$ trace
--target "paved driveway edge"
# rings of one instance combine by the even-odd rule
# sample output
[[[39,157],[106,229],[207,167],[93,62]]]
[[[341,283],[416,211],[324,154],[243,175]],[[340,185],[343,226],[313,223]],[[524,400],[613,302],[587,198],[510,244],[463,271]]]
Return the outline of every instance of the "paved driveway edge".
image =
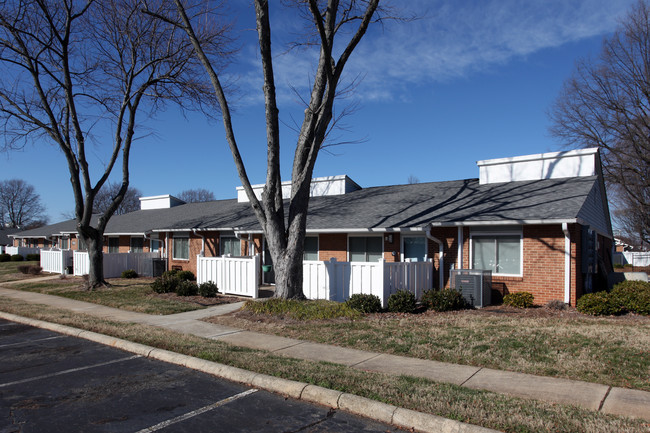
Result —
[[[361,416],[400,427],[428,433],[489,433],[497,431],[433,415],[400,408],[366,398],[304,383],[253,372],[230,366],[164,350],[101,334],[72,327],[24,317],[0,311],[0,318],[11,321],[85,339],[150,358],[182,366],[226,379],[312,403],[346,411]]]

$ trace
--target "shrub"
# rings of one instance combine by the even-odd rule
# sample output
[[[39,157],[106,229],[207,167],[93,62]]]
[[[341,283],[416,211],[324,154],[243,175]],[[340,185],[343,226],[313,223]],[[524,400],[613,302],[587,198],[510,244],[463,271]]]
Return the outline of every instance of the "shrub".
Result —
[[[404,290],[400,290],[390,295],[387,302],[388,311],[393,312],[407,313],[411,313],[415,310],[416,304],[416,300],[414,294],[408,291]]]
[[[151,285],[152,290],[157,293],[170,293],[175,292],[176,288],[179,283],[179,279],[173,274],[168,274],[166,271],[162,276],[157,278]]]
[[[198,293],[198,287],[195,281],[183,280],[178,283],[176,290],[176,294],[180,296],[196,296]]]
[[[503,297],[503,303],[506,305],[518,308],[529,308],[533,307],[534,296],[528,292],[517,292],[508,294]]]
[[[464,309],[469,307],[462,294],[460,291],[453,289],[446,289],[440,290],[432,289],[424,292],[422,299],[423,303],[429,308],[439,312],[458,310]]]
[[[215,283],[211,281],[206,281],[208,282],[201,283],[198,287],[198,292],[200,296],[205,297],[214,297],[216,296],[218,292],[218,288],[216,284]]]
[[[30,265],[29,273],[33,275],[37,275],[41,273],[42,272],[42,268],[43,267],[39,266],[32,265],[31,267]]]
[[[613,299],[607,292],[597,292],[583,295],[577,302],[576,309],[582,313],[596,316],[603,315],[617,315],[622,313],[623,309]]]
[[[625,281],[615,285],[611,293],[609,294],[611,301],[620,306],[624,311],[644,315],[650,315],[650,282],[636,281]]]
[[[195,275],[191,271],[187,270],[182,270],[184,271],[178,271],[176,274],[179,280],[184,281],[195,281],[196,279]]]
[[[559,310],[559,311],[568,309],[567,308],[567,306],[563,301],[559,300],[550,300],[552,301],[548,301],[545,305],[545,308],[553,310]]]
[[[136,271],[132,269],[126,269],[128,270],[124,270],[121,274],[121,278],[127,279],[131,279],[139,277]]]
[[[1,253],[3,254],[0,254],[0,262],[7,262],[11,260],[11,255],[5,253]]]
[[[19,265],[17,268],[17,270],[23,274],[28,274],[29,272],[30,265]]]
[[[623,264],[615,264],[612,266],[616,269],[622,269],[626,266]]]
[[[10,260],[13,262],[17,262],[24,261],[24,257],[22,255],[18,254],[15,254],[10,256]]]
[[[381,302],[378,296],[370,294],[354,294],[346,301],[346,305],[350,308],[354,310],[358,311],[362,313],[376,313],[381,311]]]
[[[27,254],[25,260],[28,261],[40,261],[40,254]]]
[[[256,314],[266,314],[281,317],[287,317],[296,320],[323,320],[343,317],[353,319],[359,318],[362,315],[358,311],[350,308],[347,303],[343,303],[325,300],[301,300],[272,298],[264,301],[246,301],[243,308]]]
[[[162,276],[165,277],[175,276],[177,275],[179,271],[175,269],[173,269],[163,272]]]

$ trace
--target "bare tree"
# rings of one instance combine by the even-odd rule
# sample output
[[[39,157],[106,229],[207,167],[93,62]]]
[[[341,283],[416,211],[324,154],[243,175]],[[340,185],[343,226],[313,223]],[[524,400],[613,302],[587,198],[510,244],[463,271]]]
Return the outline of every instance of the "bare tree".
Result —
[[[632,10],[612,37],[604,41],[599,59],[595,61],[582,61],[564,87],[550,113],[552,122],[551,133],[575,147],[597,147],[601,149],[606,180],[617,197],[615,201],[620,205],[618,214],[629,222],[634,220],[635,233],[646,243],[650,242],[650,153],[650,82],[648,76],[650,69],[650,7],[646,1],[639,1]]]
[[[120,194],[122,184],[115,182],[109,182],[104,184],[95,197],[94,202],[94,208],[93,212],[96,214],[103,214],[111,205],[115,197]],[[114,212],[115,215],[120,215],[135,211],[140,210],[140,203],[139,199],[143,194],[136,188],[129,185],[124,195],[122,200]]]
[[[45,209],[40,200],[40,196],[35,191],[33,186],[20,179],[13,179],[0,182],[0,223],[2,227],[23,228],[33,228],[46,223]]]
[[[214,193],[210,191],[202,188],[192,189],[185,190],[177,194],[176,197],[182,200],[187,203],[204,202],[211,201],[215,200]]]
[[[162,19],[184,28],[210,78],[220,106],[226,136],[241,182],[263,231],[274,265],[276,288],[275,296],[283,298],[303,298],[302,285],[302,264],[311,179],[315,163],[333,119],[333,108],[344,69],[354,50],[362,39],[371,23],[382,19],[379,8],[379,0],[352,0],[340,1],[296,0],[290,3],[308,23],[309,35],[297,45],[319,47],[320,55],[314,69],[310,96],[304,99],[306,103],[303,120],[298,135],[293,161],[290,197],[283,197],[280,173],[280,134],[271,43],[271,29],[269,17],[269,5],[267,0],[254,0],[260,58],[264,83],[263,88],[265,103],[267,142],[267,167],[266,180],[260,200],[255,196],[241,156],[231,121],[229,104],[223,89],[222,79],[196,33],[199,22],[191,8],[185,8],[181,0],[174,0],[178,10],[178,17],[166,16]]]
[[[14,0],[0,3],[0,72],[3,78],[0,84],[0,118],[3,122],[7,148],[22,146],[29,140],[38,141],[45,138],[59,146],[65,157],[75,200],[75,215],[78,233],[88,246],[90,265],[88,288],[104,285],[102,254],[103,234],[107,223],[126,195],[129,184],[129,157],[138,121],[152,116],[167,100],[189,108],[214,102],[213,93],[197,67],[192,46],[183,33],[141,12],[141,0]],[[95,220],[93,213],[96,198],[121,156],[121,186],[106,209]],[[224,28],[210,26],[210,32],[198,33],[197,38],[208,51],[216,50],[223,37]],[[103,149],[107,159],[98,173],[91,174],[88,153],[93,154]],[[150,2],[149,8],[161,13],[175,6],[161,0]]]
[[[420,181],[418,177],[412,174],[408,176],[407,183],[410,184],[416,184],[420,183]]]

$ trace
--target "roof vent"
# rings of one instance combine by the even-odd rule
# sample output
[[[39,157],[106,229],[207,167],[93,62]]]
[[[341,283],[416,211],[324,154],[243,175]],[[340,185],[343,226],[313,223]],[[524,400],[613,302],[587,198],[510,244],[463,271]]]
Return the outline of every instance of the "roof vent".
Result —
[[[169,208],[180,205],[185,204],[185,202],[171,195],[167,194],[167,195],[152,196],[139,198],[141,205],[141,210],[162,209]]]
[[[590,176],[597,175],[599,161],[597,148],[586,149],[521,156],[509,158],[494,159],[478,161],[480,176],[480,184],[486,184],[508,182]]]
[[[311,181],[311,186],[310,197],[337,195],[345,194],[354,191],[362,189],[360,186],[346,175],[333,176],[314,178]],[[242,186],[237,186],[237,194],[238,202],[249,202],[247,195]],[[284,198],[289,198],[291,191],[291,181],[282,182],[282,194]],[[258,199],[260,199],[265,184],[251,185]]]

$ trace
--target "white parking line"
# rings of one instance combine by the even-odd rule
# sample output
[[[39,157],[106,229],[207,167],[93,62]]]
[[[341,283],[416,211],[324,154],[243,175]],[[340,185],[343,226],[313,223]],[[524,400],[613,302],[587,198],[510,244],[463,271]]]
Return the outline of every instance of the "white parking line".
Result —
[[[38,339],[33,340],[29,340],[20,342],[7,344],[3,345],[0,345],[0,348],[2,348],[19,345],[24,345],[32,343],[50,340],[62,338],[66,337],[67,336],[59,335],[61,336],[56,336]]]
[[[135,355],[133,356],[127,357],[101,363],[57,372],[46,375],[39,376],[21,380],[17,381],[0,384],[0,388],[1,388],[17,384],[25,383],[48,378],[65,374],[67,374],[84,370],[103,366],[134,359],[142,357],[139,355]]]
[[[185,414],[160,423],[150,427],[140,430],[135,433],[149,433],[157,431],[177,423],[212,410],[243,397],[258,391],[257,389],[251,389],[232,396],[215,403]]]

